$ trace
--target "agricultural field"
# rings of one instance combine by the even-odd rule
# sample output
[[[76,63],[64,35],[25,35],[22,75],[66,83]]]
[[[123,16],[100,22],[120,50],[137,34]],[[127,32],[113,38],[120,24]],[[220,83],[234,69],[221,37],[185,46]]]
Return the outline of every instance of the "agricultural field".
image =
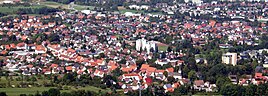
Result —
[[[48,91],[51,88],[57,88],[55,87],[34,87],[30,88],[0,88],[0,92],[7,92],[5,93],[9,96],[19,96],[21,94],[34,94],[38,92],[40,93],[44,91]],[[71,87],[70,89],[66,90],[61,90],[61,92],[70,92],[78,90],[93,91],[97,93],[98,93],[100,89],[101,91],[102,92],[104,93],[107,92],[111,91],[108,89],[105,90],[103,89],[91,86],[85,86],[87,87],[75,88]]]
[[[77,5],[75,3],[74,8],[76,10],[89,10],[87,9],[92,10],[94,9],[94,6],[89,6]]]
[[[69,9],[69,5],[67,4],[58,3],[56,2],[46,1],[44,2],[40,2],[40,6],[41,5],[54,8],[58,8]],[[73,8],[76,10],[85,10],[89,9],[90,10],[94,9],[94,6],[87,6],[81,5],[73,4]]]
[[[5,93],[9,96],[19,96],[21,94],[34,94],[38,92],[40,93],[44,91],[48,91],[51,88],[57,88],[55,87],[48,87],[40,86],[42,87],[37,87],[21,88],[16,87],[14,88],[9,87],[5,88],[0,88],[0,92],[7,92]],[[64,89],[60,91],[63,92],[68,92],[80,90],[91,91],[93,91],[97,93],[101,90],[101,92],[106,93],[106,92],[110,92],[111,90],[107,88],[108,89],[103,89],[92,86],[88,85],[90,86],[80,87],[76,88],[72,86],[64,86],[67,88],[62,88]],[[8,82],[5,77],[0,77],[0,80],[1,84],[7,84]],[[10,84],[12,85],[16,85],[22,82],[23,81],[9,80],[11,81]],[[41,84],[44,82],[49,82],[49,80],[41,79],[37,79],[39,80],[35,81]],[[20,77],[18,76],[14,76],[11,78],[15,78],[13,79]],[[26,82],[25,80],[24,82]]]
[[[46,6],[38,5],[34,5],[32,6],[20,6],[10,7],[6,7],[0,6],[0,13],[9,14],[16,14],[17,11],[21,8],[32,8],[33,9],[45,7]]]
[[[41,5],[54,8],[59,8],[60,7],[64,9],[68,9],[68,5],[66,4],[56,3],[58,2],[45,1],[47,2],[40,2],[40,6]]]

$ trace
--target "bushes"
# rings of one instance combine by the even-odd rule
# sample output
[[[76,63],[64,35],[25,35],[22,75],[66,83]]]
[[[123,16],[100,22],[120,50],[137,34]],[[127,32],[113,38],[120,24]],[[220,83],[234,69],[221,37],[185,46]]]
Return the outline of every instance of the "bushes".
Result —
[[[63,90],[67,90],[72,89],[68,86],[64,85],[62,88]]]
[[[0,17],[6,16],[8,14],[2,13],[0,13]]]
[[[52,1],[65,4],[68,4],[75,1],[73,0],[46,0],[48,1]]]
[[[99,88],[106,89],[106,85],[103,84],[99,85],[101,87]]]
[[[7,96],[6,92],[0,92],[0,96]]]
[[[45,82],[44,80],[43,85],[45,87],[53,87],[54,86],[53,83],[49,82]]]
[[[65,92],[61,93],[59,90],[59,89],[58,89],[53,88],[49,89],[49,91],[44,91],[42,92],[42,96],[95,96],[98,94],[96,92],[90,91],[80,90],[69,92]]]
[[[28,96],[25,94],[20,94],[20,96]]]
[[[0,83],[0,88],[6,88],[6,83]]]

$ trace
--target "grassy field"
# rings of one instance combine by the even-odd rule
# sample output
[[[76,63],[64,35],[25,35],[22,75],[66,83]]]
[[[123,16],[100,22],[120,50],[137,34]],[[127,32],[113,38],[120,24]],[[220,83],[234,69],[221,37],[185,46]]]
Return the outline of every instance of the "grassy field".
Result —
[[[0,11],[1,13],[10,14],[17,14],[14,12],[16,12],[21,8],[34,8],[32,9],[37,8],[41,8],[46,6],[38,5],[33,5],[35,6],[31,6],[27,7],[23,6],[9,7],[0,7]]]
[[[49,90],[50,88],[54,88],[52,87],[34,87],[32,88],[0,88],[1,93],[2,92],[7,92],[5,93],[9,96],[19,96],[21,94],[35,94],[38,90],[41,94],[41,92]]]
[[[60,7],[64,9],[68,9],[68,5],[66,4],[56,3],[58,2],[45,1],[47,2],[40,2],[40,5],[43,5],[49,7],[55,8],[59,8]]]
[[[70,5],[66,4],[63,4],[55,2],[50,1],[46,1],[44,2],[40,2],[40,4],[46,6],[54,8],[59,8],[60,7],[64,9],[69,9],[68,6]],[[90,10],[94,9],[94,6],[87,6],[74,4],[74,7],[73,8],[77,10],[85,10],[89,9]]]
[[[57,88],[55,87],[34,87],[30,88],[0,88],[0,92],[7,92],[5,93],[9,96],[19,96],[21,94],[35,94],[37,92],[42,93],[43,91],[47,91],[51,88]],[[98,93],[100,89],[103,93],[111,91],[109,90],[111,89],[106,89],[106,90],[99,88],[91,86],[85,86],[87,87],[82,87],[77,89],[73,88],[72,88],[68,90],[61,90],[61,92],[70,92],[76,90],[84,90],[93,91],[97,93]]]
[[[95,8],[92,6],[88,6],[78,5],[74,5],[74,9],[79,10],[85,10],[90,9],[88,10],[93,10]]]
[[[22,82],[22,81],[18,81],[14,80],[19,76],[13,76],[13,80],[10,80],[10,84],[12,85],[16,85]],[[36,82],[36,83],[43,84],[43,82],[48,82],[51,80],[42,79],[38,79]],[[0,83],[8,83],[8,79],[7,81],[5,77],[0,77]],[[25,82],[26,82],[28,81],[23,81]]]
[[[161,51],[166,51],[168,47],[169,46],[158,46],[160,52]]]
[[[49,90],[51,88],[57,88],[55,87],[39,87],[23,88],[12,88],[8,87],[10,88],[0,88],[0,92],[6,92],[8,96],[17,96],[21,94],[35,94],[37,91],[41,93],[41,92]],[[69,90],[61,90],[61,92],[70,92],[74,90],[84,90],[93,91],[97,93],[99,92],[100,89],[104,94],[105,92],[109,92],[112,90],[108,89],[103,89],[92,86],[88,86],[84,87],[76,88],[69,86]],[[7,84],[8,82],[5,77],[0,77],[0,83],[5,83]],[[18,81],[14,80],[10,82],[11,84],[12,85],[16,85],[20,83],[22,81]],[[39,79],[39,80],[35,81],[41,84],[45,81],[48,82],[50,81],[48,80]],[[14,76],[13,76],[14,79],[18,77]],[[23,81],[26,82],[28,81]]]

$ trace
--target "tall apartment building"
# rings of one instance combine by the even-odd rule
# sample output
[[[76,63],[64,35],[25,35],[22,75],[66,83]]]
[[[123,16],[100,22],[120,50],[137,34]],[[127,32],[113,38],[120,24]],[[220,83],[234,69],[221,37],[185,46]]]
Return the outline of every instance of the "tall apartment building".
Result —
[[[230,52],[223,54],[222,57],[222,63],[227,64],[232,64],[234,67],[237,63],[237,53],[228,53]]]
[[[141,39],[136,40],[136,49],[137,51],[146,50],[148,54],[149,52],[150,54],[151,50],[152,48],[154,52],[156,51],[158,47],[157,46],[156,42],[152,41],[147,41],[147,40],[143,38]]]
[[[145,46],[147,41],[145,41],[147,40],[143,38],[141,39],[136,40],[136,50],[139,51],[143,50],[147,47]]]

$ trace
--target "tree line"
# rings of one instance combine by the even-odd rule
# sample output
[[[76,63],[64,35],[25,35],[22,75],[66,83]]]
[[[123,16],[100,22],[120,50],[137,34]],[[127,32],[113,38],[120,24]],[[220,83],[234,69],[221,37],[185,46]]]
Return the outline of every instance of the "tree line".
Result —
[[[100,89],[98,92],[86,90],[76,90],[68,92],[60,92],[60,90],[56,88],[51,88],[47,91],[39,92],[38,90],[36,93],[32,94],[21,94],[18,96],[112,96],[117,94],[112,93],[108,93],[102,92]],[[5,93],[7,92],[0,92],[0,96],[9,96]]]
[[[56,12],[61,11],[58,9],[46,7],[41,7],[43,8],[19,8],[17,12],[15,13],[20,14],[45,14],[45,15]]]

